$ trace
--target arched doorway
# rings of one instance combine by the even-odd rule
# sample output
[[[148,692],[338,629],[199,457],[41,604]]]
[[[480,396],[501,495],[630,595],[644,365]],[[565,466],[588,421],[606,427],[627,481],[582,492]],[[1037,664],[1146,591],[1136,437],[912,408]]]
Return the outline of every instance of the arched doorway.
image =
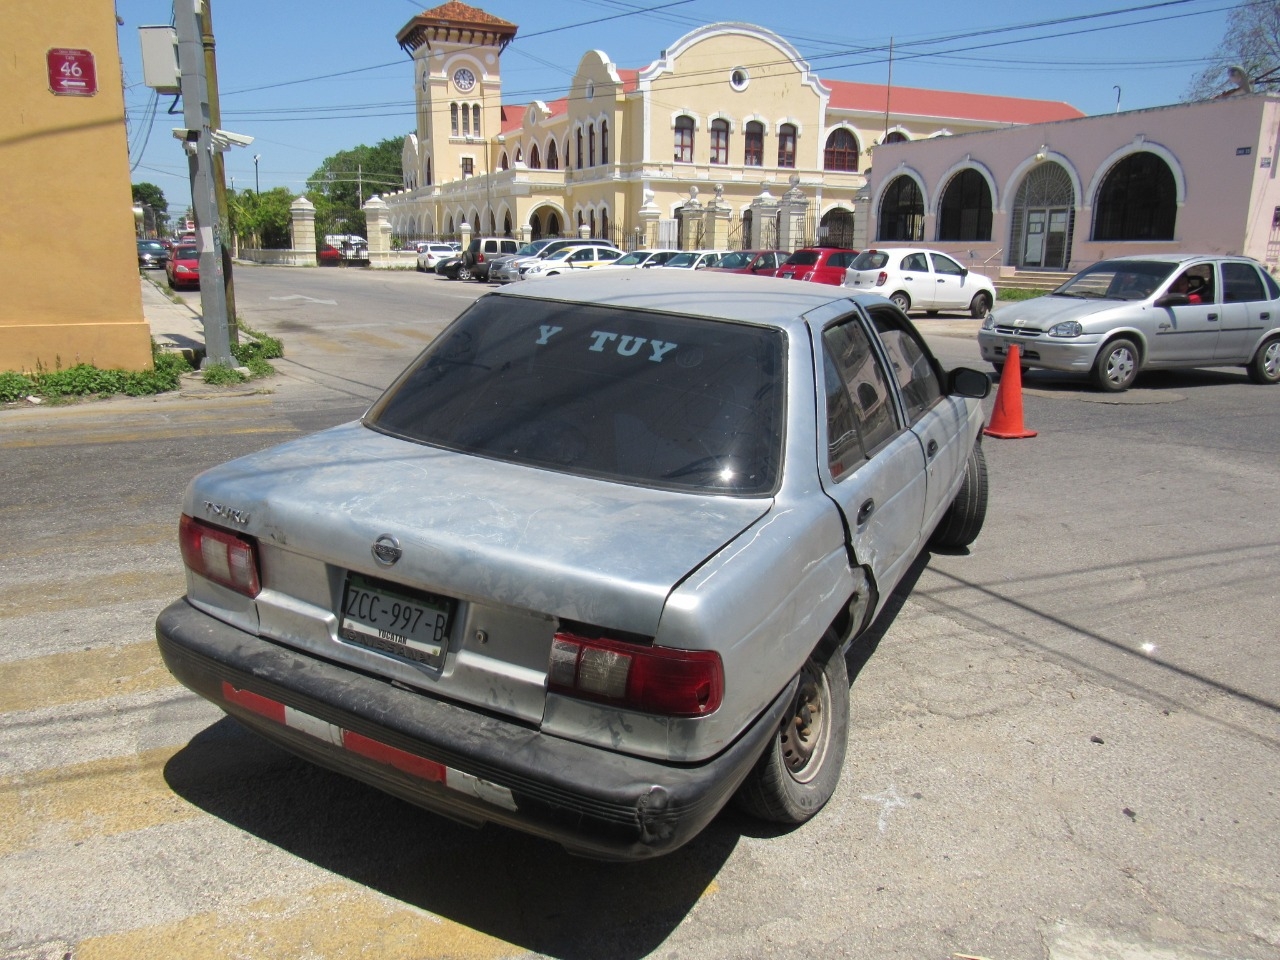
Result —
[[[1070,260],[1071,241],[1076,201],[1070,176],[1059,163],[1043,162],[1031,169],[1017,191],[1011,220],[1010,247],[1013,263],[1018,267],[1049,270],[1065,270]]]
[[[851,211],[841,208],[832,208],[822,218],[820,224],[821,228],[820,233],[825,243],[837,246],[853,248],[854,215]]]
[[[912,177],[900,174],[891,181],[882,196],[878,219],[878,241],[895,241],[918,242],[923,240],[924,206],[920,187]]]

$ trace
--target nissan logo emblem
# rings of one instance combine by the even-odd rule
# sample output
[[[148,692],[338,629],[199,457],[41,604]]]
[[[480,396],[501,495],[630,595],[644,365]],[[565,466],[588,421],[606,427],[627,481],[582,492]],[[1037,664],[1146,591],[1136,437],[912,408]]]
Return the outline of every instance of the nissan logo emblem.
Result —
[[[388,534],[380,535],[372,546],[371,551],[376,562],[384,566],[394,565],[402,556],[402,551],[398,539]]]

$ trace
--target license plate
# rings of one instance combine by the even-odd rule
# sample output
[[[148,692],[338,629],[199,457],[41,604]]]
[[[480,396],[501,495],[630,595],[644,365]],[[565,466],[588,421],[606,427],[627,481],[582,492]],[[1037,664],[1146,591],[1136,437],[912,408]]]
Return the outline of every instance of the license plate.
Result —
[[[346,581],[338,634],[342,640],[384,653],[388,653],[438,668],[444,659],[455,602],[450,599],[351,573]]]

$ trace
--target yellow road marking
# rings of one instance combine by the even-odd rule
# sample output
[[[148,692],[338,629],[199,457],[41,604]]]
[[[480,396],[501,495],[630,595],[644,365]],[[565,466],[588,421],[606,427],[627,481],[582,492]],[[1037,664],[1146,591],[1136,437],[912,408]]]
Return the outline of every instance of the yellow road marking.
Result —
[[[298,434],[298,428],[282,425],[251,427],[232,427],[224,423],[211,422],[203,429],[196,430],[191,424],[175,424],[156,429],[87,431],[71,432],[61,431],[54,435],[48,435],[19,440],[0,440],[0,449],[16,449],[118,443],[133,443],[146,440],[167,439],[186,439],[198,436],[233,436],[275,434]]]
[[[0,713],[5,713],[104,698],[178,685],[161,661],[157,646],[152,640],[119,647],[105,647],[0,663]]]
[[[323,884],[293,898],[271,897],[236,907],[194,915],[172,923],[86,939],[75,947],[76,960],[135,960],[140,957],[179,957],[189,960],[322,957],[328,960],[449,958],[453,960],[490,960],[525,953],[521,949],[452,921],[446,920],[351,884]]]
[[[393,350],[403,350],[406,345],[402,342],[382,337],[372,333],[357,331],[353,331],[347,335],[351,339],[372,346],[385,348]]]
[[[181,747],[171,746],[125,757],[116,757],[0,778],[0,856],[47,843],[65,844],[122,833],[195,817],[200,811],[174,794],[164,780],[163,767]]]

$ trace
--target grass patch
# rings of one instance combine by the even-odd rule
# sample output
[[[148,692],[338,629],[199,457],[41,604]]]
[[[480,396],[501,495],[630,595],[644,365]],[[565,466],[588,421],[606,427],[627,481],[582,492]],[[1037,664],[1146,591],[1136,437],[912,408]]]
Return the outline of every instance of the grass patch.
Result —
[[[66,402],[70,400],[118,395],[139,396],[156,394],[176,389],[182,375],[191,369],[185,358],[179,354],[161,351],[152,341],[153,369],[141,371],[104,370],[83,362],[63,369],[58,358],[52,371],[38,363],[35,373],[0,372],[0,402],[9,403],[31,396],[54,402]]]
[[[1011,302],[1018,301],[1023,301],[1040,297],[1045,295],[1048,291],[1018,288],[1005,288],[998,290],[998,300]]]

